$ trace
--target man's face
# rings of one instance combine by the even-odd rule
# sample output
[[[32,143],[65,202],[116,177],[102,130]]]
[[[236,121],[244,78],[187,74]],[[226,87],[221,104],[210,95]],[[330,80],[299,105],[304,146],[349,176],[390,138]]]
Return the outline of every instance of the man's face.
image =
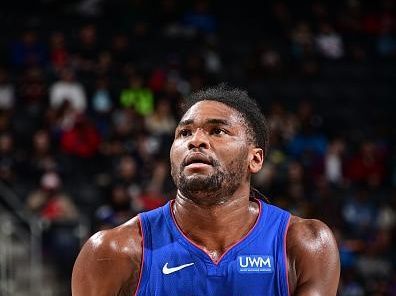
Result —
[[[187,198],[199,204],[209,205],[222,203],[238,189],[242,182],[249,182],[249,154],[253,148],[247,132],[247,126],[240,113],[224,104],[211,100],[199,102],[191,107],[185,114],[176,129],[174,141],[170,152],[171,166],[171,173],[178,190]]]

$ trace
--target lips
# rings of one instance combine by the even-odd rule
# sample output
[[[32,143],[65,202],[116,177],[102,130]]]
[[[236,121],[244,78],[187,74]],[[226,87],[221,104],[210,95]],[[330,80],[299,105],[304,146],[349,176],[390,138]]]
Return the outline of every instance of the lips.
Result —
[[[190,154],[184,159],[183,164],[184,167],[195,163],[201,163],[209,165],[213,165],[213,160],[209,157],[201,153],[194,153]]]

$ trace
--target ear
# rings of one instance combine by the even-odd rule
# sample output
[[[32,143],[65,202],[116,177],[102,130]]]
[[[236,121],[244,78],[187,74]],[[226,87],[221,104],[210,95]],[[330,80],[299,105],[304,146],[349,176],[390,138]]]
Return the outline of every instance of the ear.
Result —
[[[264,159],[264,153],[262,149],[260,148],[252,148],[250,152],[249,163],[249,171],[253,174],[257,173],[262,167]]]

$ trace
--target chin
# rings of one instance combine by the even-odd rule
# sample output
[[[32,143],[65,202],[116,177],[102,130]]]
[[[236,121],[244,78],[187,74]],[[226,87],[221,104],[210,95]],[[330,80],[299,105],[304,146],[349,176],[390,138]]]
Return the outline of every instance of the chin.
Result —
[[[215,177],[202,174],[195,173],[195,174],[188,176],[182,177],[180,181],[180,185],[181,189],[185,189],[186,191],[193,192],[205,192],[207,193],[212,191],[216,191],[221,188],[221,185]]]
[[[200,173],[196,172],[191,174],[187,174],[183,172],[180,176],[178,181],[178,185],[179,189],[185,189],[185,191],[212,191],[218,189],[223,184],[223,179],[219,175],[215,174],[208,174]]]

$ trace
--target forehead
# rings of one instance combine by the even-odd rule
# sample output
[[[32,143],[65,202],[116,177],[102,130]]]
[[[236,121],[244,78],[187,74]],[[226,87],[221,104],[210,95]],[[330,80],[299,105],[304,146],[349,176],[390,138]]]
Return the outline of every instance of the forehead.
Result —
[[[184,115],[181,121],[192,120],[195,122],[202,121],[209,119],[220,119],[225,120],[231,124],[240,124],[244,123],[243,117],[238,111],[227,105],[216,101],[205,100],[197,103],[190,107]]]

